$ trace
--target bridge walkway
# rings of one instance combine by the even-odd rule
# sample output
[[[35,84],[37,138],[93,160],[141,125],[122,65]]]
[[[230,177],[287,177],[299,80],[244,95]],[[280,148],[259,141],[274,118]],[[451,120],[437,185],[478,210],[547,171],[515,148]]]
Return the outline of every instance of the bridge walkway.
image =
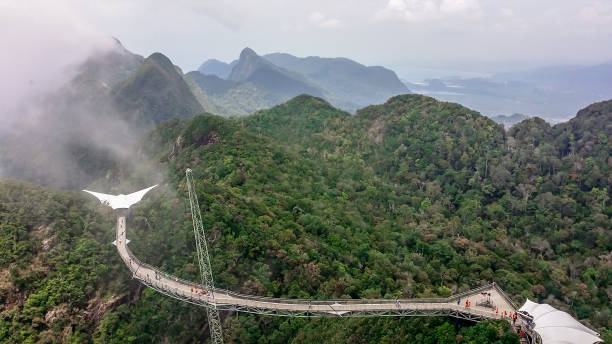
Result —
[[[386,316],[448,316],[477,321],[487,319],[504,319],[511,321],[510,317],[503,314],[513,314],[518,308],[506,294],[494,283],[446,298],[394,299],[352,299],[318,300],[274,298],[241,294],[222,289],[216,288],[203,295],[199,292],[205,287],[198,283],[185,280],[169,274],[157,268],[142,262],[128,249],[126,227],[126,212],[120,212],[117,221],[117,234],[115,244],[120,255],[134,277],[146,285],[164,294],[189,303],[204,306],[216,305],[217,309],[270,315],[303,317]],[[471,307],[465,307],[465,300],[471,301]]]

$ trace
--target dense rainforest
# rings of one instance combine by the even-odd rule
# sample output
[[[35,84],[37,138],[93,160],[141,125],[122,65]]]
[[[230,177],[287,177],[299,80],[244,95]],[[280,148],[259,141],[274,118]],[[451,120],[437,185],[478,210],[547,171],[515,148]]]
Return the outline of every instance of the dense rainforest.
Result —
[[[143,260],[184,278],[199,279],[184,173],[185,168],[193,168],[217,286],[245,293],[296,298],[384,298],[445,296],[495,281],[520,305],[527,298],[561,308],[600,332],[607,343],[612,343],[612,208],[609,203],[612,161],[612,101],[592,104],[569,122],[552,126],[537,118],[528,119],[507,130],[471,109],[419,95],[394,96],[384,104],[362,108],[354,116],[335,108],[320,98],[303,95],[275,107],[235,120],[207,114],[164,122],[144,136],[138,152],[157,169],[167,172],[162,185],[131,210],[128,226],[129,246]],[[162,296],[132,280],[113,247],[114,214],[83,193],[52,190],[13,180],[1,180],[0,189],[0,343],[92,342],[97,343],[208,342],[205,310]],[[488,321],[473,325],[444,318],[297,319],[222,313],[225,339],[231,343],[518,343],[518,338],[504,321]],[[122,190],[94,189],[103,192],[129,192],[159,182],[145,170],[125,177]]]

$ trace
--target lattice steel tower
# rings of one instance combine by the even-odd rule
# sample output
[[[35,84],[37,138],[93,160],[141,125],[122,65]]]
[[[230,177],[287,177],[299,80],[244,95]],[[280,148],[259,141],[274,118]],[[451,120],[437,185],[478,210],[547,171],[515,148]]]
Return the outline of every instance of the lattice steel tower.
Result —
[[[195,185],[193,181],[192,170],[187,168],[186,174],[193,224],[198,259],[202,283],[214,298],[214,286],[212,273],[205,234],[202,222],[200,209],[195,190]],[[221,322],[218,311],[215,304],[210,304],[206,309],[211,337],[214,344],[223,344],[223,338]]]

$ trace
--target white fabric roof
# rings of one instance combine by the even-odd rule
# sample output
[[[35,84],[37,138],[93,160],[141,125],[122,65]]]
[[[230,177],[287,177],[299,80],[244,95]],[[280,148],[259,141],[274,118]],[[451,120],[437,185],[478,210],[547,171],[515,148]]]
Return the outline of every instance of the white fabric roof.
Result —
[[[534,326],[533,328],[541,337],[543,344],[590,344],[603,342],[598,333],[592,330],[581,323],[565,312],[560,311],[547,304],[540,304],[527,300],[523,306],[519,310],[519,312],[524,312],[533,317]]]
[[[112,207],[112,209],[127,209],[132,205],[140,201],[147,192],[157,186],[157,184],[151,187],[126,195],[122,194],[118,195],[112,195],[83,190],[84,191],[93,195],[101,201],[101,203],[108,205]]]

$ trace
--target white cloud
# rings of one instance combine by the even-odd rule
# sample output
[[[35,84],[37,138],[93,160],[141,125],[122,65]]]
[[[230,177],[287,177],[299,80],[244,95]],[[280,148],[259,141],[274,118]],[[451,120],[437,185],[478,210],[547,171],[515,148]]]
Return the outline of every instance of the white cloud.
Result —
[[[440,11],[448,13],[464,13],[468,12],[472,13],[479,12],[480,8],[478,0],[443,0],[440,6]]]
[[[397,19],[412,22],[419,22],[443,19],[444,17],[463,15],[479,15],[480,11],[479,0],[389,0],[385,8],[375,14],[374,19],[378,21]]]
[[[309,15],[309,21],[314,25],[321,28],[337,28],[342,26],[342,22],[338,19],[334,18],[331,18],[320,12],[314,12]]]

